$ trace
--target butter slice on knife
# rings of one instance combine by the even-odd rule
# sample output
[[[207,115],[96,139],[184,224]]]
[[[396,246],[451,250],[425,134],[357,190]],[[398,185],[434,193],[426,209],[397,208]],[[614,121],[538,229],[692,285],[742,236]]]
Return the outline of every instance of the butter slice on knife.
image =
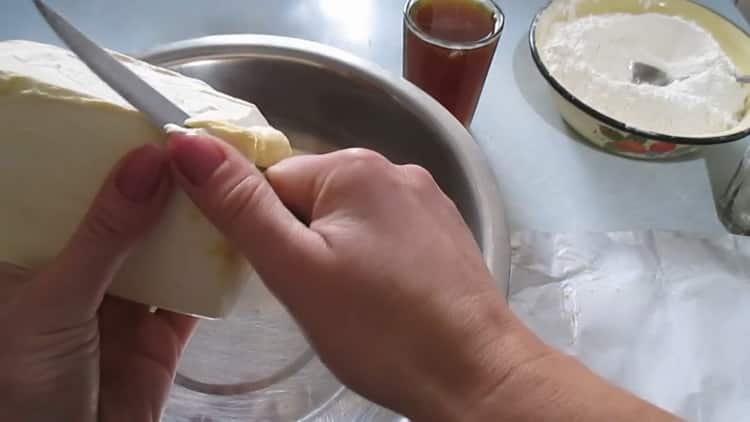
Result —
[[[44,267],[56,256],[78,225],[106,176],[117,161],[133,148],[148,143],[164,143],[165,135],[89,70],[73,53],[57,47],[25,41],[0,41],[0,233],[0,260],[33,269]],[[222,318],[229,314],[253,270],[246,260],[233,250],[222,235],[203,217],[184,193],[175,191],[158,226],[139,244],[116,277],[109,293],[152,306],[210,318]],[[191,116],[184,126],[203,129],[229,142],[260,167],[267,167],[293,154],[288,139],[279,131],[271,127],[255,105],[218,92],[203,82],[115,53],[117,58]]]

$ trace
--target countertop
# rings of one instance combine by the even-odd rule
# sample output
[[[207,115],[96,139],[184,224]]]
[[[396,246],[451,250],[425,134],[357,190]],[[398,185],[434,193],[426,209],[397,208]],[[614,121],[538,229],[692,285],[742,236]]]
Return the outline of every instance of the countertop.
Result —
[[[529,53],[527,38],[530,21],[547,0],[496,0],[506,14],[506,25],[471,131],[489,158],[500,184],[511,228],[547,231],[602,231],[651,229],[714,233],[725,232],[715,213],[711,182],[733,171],[747,141],[710,149],[691,159],[669,162],[644,162],[616,157],[587,145],[564,125],[552,102],[551,91],[534,66]],[[131,54],[138,54],[158,44],[205,35],[249,32],[291,36],[320,42],[349,51],[399,75],[401,71],[401,20],[403,0],[132,0],[128,1],[82,0],[48,0],[52,5],[104,46]],[[2,0],[0,16],[0,39],[26,39],[61,44],[33,8],[31,0]],[[701,1],[748,30],[748,23],[741,17],[732,0]]]

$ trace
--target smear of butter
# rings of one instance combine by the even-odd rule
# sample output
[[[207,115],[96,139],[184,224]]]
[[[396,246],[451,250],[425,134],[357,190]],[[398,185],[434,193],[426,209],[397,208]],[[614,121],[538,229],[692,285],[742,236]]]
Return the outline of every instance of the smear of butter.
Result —
[[[215,280],[219,282],[225,279],[230,279],[236,276],[237,272],[242,272],[244,257],[233,248],[229,244],[227,241],[219,241],[210,249],[210,253],[212,254],[220,260],[222,264],[220,268],[224,277],[219,277]]]
[[[25,41],[0,41],[0,136],[0,260],[31,268],[42,267],[54,259],[80,222],[96,193],[116,162],[130,150],[146,143],[163,143],[166,137],[163,129],[155,126],[91,72],[74,54],[58,47]],[[230,250],[217,251],[216,245],[226,245],[226,239],[204,218],[196,218],[198,211],[186,195],[177,189],[170,200],[157,227],[138,245],[118,273],[109,292],[142,303],[189,314],[215,318],[229,315],[242,287],[253,273],[250,265]],[[288,140],[282,133],[271,127],[255,105],[218,92],[204,82],[115,53],[117,58],[192,117],[184,125],[201,128],[231,143],[260,166],[267,167],[293,153]]]
[[[184,125],[191,128],[203,128],[209,133],[231,144],[259,167],[267,168],[279,161],[292,155],[292,149],[286,136],[281,132],[269,126],[263,126],[241,127],[231,123],[221,121],[196,118],[189,118]]]

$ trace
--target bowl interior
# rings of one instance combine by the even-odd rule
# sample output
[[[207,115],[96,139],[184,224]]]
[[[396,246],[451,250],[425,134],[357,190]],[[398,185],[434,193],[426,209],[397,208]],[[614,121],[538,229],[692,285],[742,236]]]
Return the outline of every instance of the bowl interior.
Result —
[[[287,133],[294,147],[300,150],[318,153],[349,147],[364,147],[380,152],[396,163],[413,163],[421,165],[431,172],[440,186],[455,203],[477,239],[481,238],[476,200],[471,194],[470,181],[453,153],[437,130],[424,124],[417,111],[411,109],[397,97],[352,75],[345,75],[304,61],[259,55],[255,56],[181,63],[170,67],[178,72],[204,80],[218,90],[257,104],[272,125]]]
[[[602,1],[597,0],[553,0],[537,17],[534,27],[534,49],[545,44],[553,31],[555,24],[590,15],[618,13],[658,13],[681,17],[695,22],[711,33],[722,48],[735,64],[739,72],[746,74],[750,73],[750,35],[732,22],[708,8],[689,0],[663,0],[657,1],[635,0]],[[745,89],[748,93],[746,111],[745,115],[738,126],[726,131],[697,136],[696,138],[715,138],[750,131],[750,86],[745,85]],[[572,93],[568,92],[569,96],[575,97]]]

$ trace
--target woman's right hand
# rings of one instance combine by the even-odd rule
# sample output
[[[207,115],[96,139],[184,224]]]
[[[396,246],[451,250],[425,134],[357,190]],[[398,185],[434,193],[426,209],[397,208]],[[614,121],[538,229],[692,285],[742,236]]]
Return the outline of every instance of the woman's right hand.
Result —
[[[375,152],[357,149],[291,158],[271,167],[264,176],[229,146],[205,137],[172,135],[169,148],[179,182],[205,214],[247,256],[271,291],[285,304],[302,327],[324,361],[342,381],[365,396],[402,412],[434,412],[440,403],[450,407],[440,412],[463,412],[495,387],[492,380],[502,377],[512,362],[499,363],[495,358],[505,346],[504,333],[514,322],[483,260],[476,243],[452,202],[442,193],[427,171],[417,166],[396,166]]]
[[[555,383],[546,398],[547,378],[535,376],[537,366],[578,365],[544,345],[512,316],[483,261],[480,250],[453,203],[444,195],[427,171],[414,165],[397,166],[371,150],[351,149],[324,155],[299,156],[287,159],[267,170],[266,177],[228,145],[208,137],[178,134],[170,136],[169,150],[177,181],[202,211],[248,258],[266,284],[297,320],[326,365],[353,391],[418,421],[493,420],[522,412],[513,402],[528,402],[533,407],[553,409],[560,396]]]

